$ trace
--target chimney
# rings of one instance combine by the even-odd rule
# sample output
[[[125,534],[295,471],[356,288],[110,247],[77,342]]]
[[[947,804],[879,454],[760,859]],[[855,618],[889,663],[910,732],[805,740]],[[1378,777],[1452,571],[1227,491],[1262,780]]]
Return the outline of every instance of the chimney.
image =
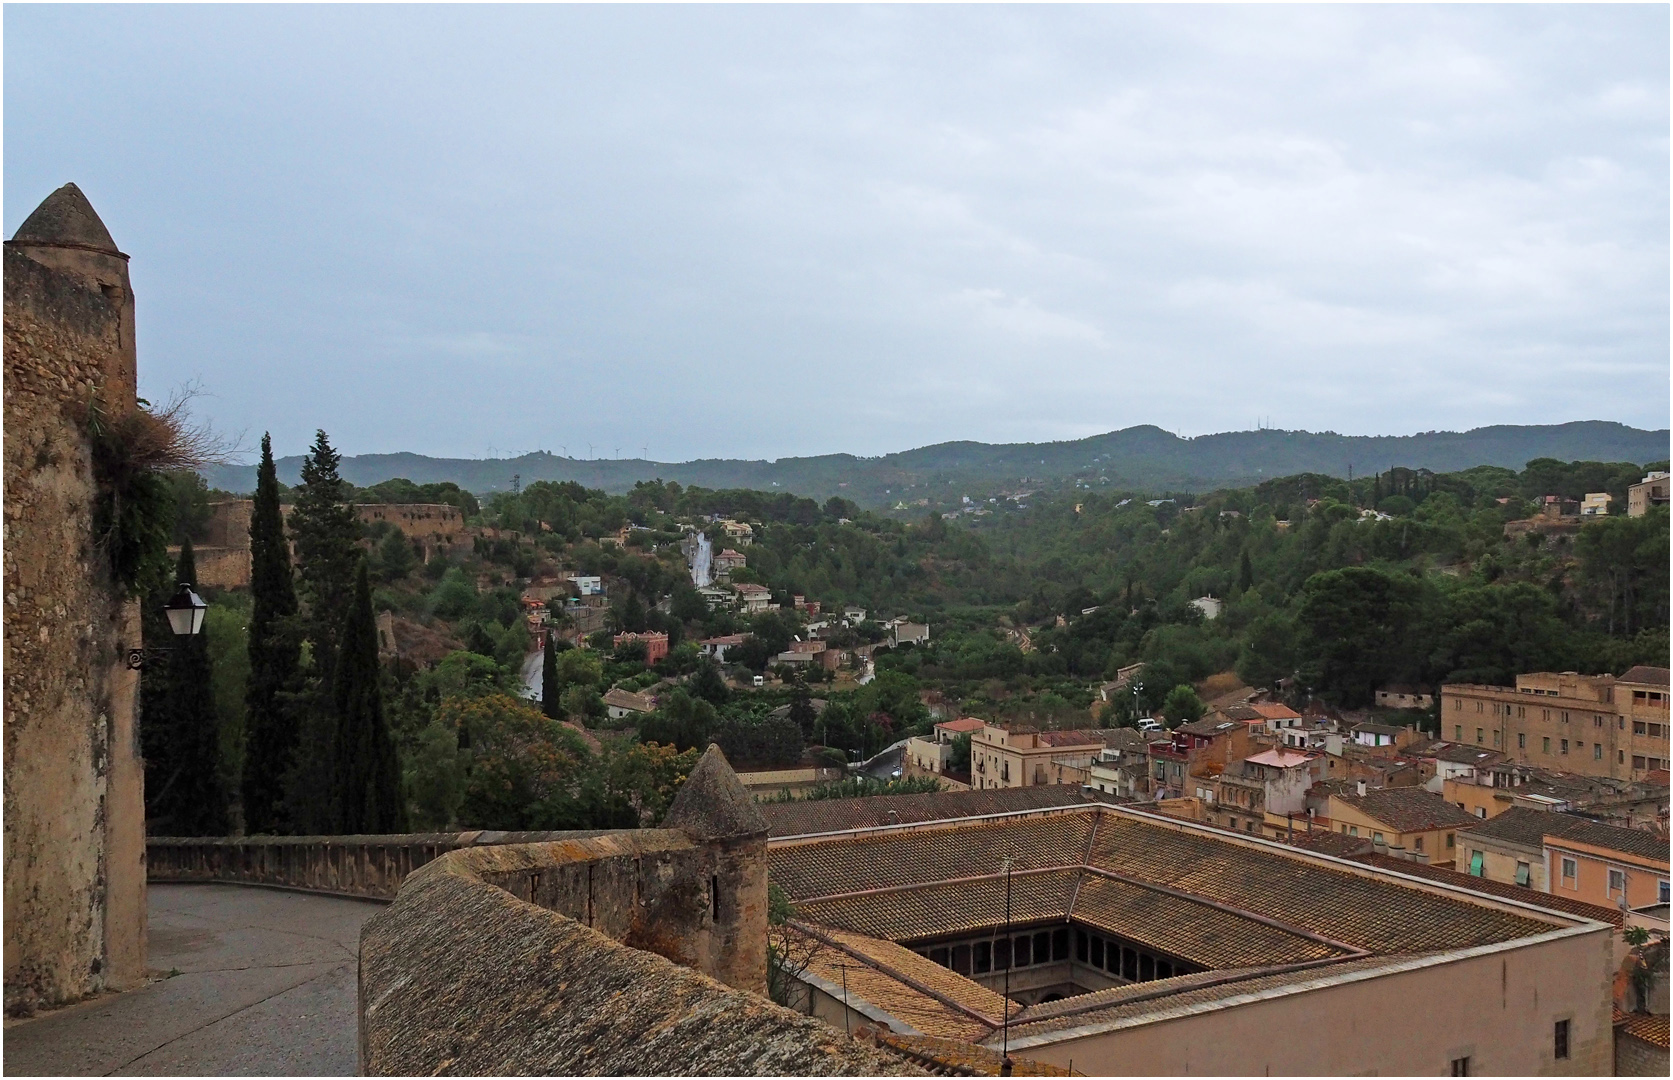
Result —
[[[1357,781],[1357,795],[1361,797],[1365,796],[1367,793],[1367,784],[1364,779]]]

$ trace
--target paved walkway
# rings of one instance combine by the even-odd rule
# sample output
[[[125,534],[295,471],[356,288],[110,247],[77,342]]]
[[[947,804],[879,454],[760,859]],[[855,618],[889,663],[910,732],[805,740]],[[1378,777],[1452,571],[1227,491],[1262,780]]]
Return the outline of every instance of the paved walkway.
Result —
[[[130,992],[112,995],[26,1021],[7,1023],[4,1035],[4,1072],[9,1075],[354,1075],[357,1067],[356,981],[359,928],[381,905],[369,902],[242,886],[216,885],[152,885],[149,890],[149,964],[156,974],[179,973]]]

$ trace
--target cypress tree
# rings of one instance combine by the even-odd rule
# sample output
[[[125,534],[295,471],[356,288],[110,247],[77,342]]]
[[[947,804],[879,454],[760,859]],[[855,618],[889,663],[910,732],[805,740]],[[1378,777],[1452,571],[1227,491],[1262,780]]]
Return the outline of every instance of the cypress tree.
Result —
[[[560,692],[557,664],[557,652],[554,642],[556,635],[552,629],[548,628],[545,638],[542,675],[542,710],[545,716],[554,719],[564,719],[559,701]]]
[[[150,652],[142,682],[142,745],[146,758],[147,816],[151,832],[190,836],[224,835],[227,831],[227,806],[219,775],[220,757],[219,719],[214,702],[206,633],[174,636],[162,609],[173,589],[151,598],[147,604],[142,632]],[[190,538],[185,538],[175,573],[175,582],[195,585],[195,560]]]
[[[250,529],[252,613],[248,631],[249,673],[246,690],[247,740],[242,788],[246,830],[251,833],[277,833],[284,828],[283,779],[291,767],[299,733],[294,704],[287,696],[298,688],[300,649],[296,623],[298,606],[269,436],[264,434]]]
[[[1241,552],[1238,581],[1238,588],[1240,592],[1245,592],[1253,585],[1254,581],[1251,561],[1246,548]]]
[[[406,818],[396,751],[382,708],[376,631],[367,566],[362,559],[354,572],[353,595],[340,635],[341,645],[334,671],[334,700],[337,723],[334,759],[336,831],[343,834],[403,832]]]
[[[336,663],[340,653],[341,635],[353,597],[355,574],[360,558],[357,542],[359,529],[347,486],[338,473],[339,457],[322,429],[302,464],[302,477],[288,525],[296,540],[299,596],[303,609],[297,619],[300,632],[308,644],[311,663],[292,702],[297,712],[298,736],[292,765],[284,780],[286,811],[292,831],[315,835],[336,830],[343,809],[335,802],[339,789],[333,756],[338,742],[338,722],[334,709]]]
[[[301,598],[306,604],[305,627],[323,683],[331,685],[331,668],[339,647],[338,635],[353,592],[356,569],[360,556],[358,548],[359,528],[347,485],[337,472],[341,457],[330,445],[326,433],[320,429],[301,469],[302,483],[297,491],[289,526],[296,538]]]

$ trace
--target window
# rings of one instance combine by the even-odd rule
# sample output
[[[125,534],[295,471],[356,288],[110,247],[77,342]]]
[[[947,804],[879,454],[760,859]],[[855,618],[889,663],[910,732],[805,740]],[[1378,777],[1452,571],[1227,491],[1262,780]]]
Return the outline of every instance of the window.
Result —
[[[1067,928],[1053,931],[1052,936],[1052,959],[1056,961],[1069,959],[1069,937]]]
[[[1450,832],[1446,834],[1446,845],[1448,849],[1453,849],[1455,846],[1455,834]]]
[[[1479,713],[1483,711],[1483,703],[1480,701],[1476,701],[1476,711]]]
[[[1466,1077],[1470,1075],[1470,1057],[1466,1056],[1458,1058],[1452,1059],[1450,1065],[1450,1075],[1454,1077]]]
[[[1477,817],[1482,819],[1486,818],[1486,806],[1478,806],[1474,812]]]
[[[1518,738],[1518,748],[1525,750],[1526,748],[1526,733],[1518,733],[1517,740]]]
[[[1469,866],[1469,873],[1473,876],[1483,876],[1484,854],[1481,850],[1472,851]]]
[[[1015,939],[1013,944],[1014,966],[1019,967],[1029,966],[1033,961],[1031,943],[1031,937],[1024,935]]]
[[[1561,859],[1561,874],[1565,883],[1569,884],[1569,887],[1577,887],[1574,883],[1577,876],[1577,864],[1576,860],[1565,857]]]
[[[1076,930],[1076,959],[1084,964],[1089,961],[1089,943],[1087,933],[1083,930]]]
[[[1670,886],[1668,881],[1663,880],[1658,882],[1658,902],[1662,904],[1668,904],[1670,901]]]
[[[1357,826],[1350,826],[1349,831],[1350,836],[1359,836],[1359,830]]]
[[[1542,752],[1547,755],[1549,755],[1551,751],[1551,739],[1548,737],[1542,737]]]
[[[982,941],[974,944],[974,971],[979,974],[988,972],[992,970],[992,942]]]
[[[1373,831],[1373,839],[1374,843],[1384,843],[1385,841],[1384,834],[1379,831]]]
[[[1424,851],[1424,839],[1421,835],[1414,838],[1414,849],[1419,852]]]
[[[1557,1020],[1554,1026],[1554,1057],[1559,1060],[1565,1060],[1569,1058],[1569,1020]]]
[[[1625,755],[1624,750],[1617,750],[1618,757],[1617,764],[1625,764]]]
[[[1570,714],[1566,711],[1561,712],[1561,722],[1567,725],[1570,721]]]
[[[1531,871],[1529,863],[1519,861],[1516,866],[1516,870],[1515,881],[1517,885],[1526,887],[1530,886],[1531,880]]]
[[[1479,727],[1476,730],[1475,741],[1478,745],[1484,743],[1484,729]]]
[[[1602,760],[1602,754],[1603,748],[1601,744],[1594,743],[1593,752],[1594,760]]]
[[[1569,742],[1566,738],[1559,741],[1561,746],[1560,753],[1566,756],[1569,752]]]
[[[1455,711],[1461,708],[1462,703],[1461,699],[1454,698],[1454,705]]]
[[[1646,723],[1642,721],[1634,721],[1633,726],[1633,734],[1638,735],[1647,735],[1647,730]]]
[[[1599,715],[1594,715],[1594,727],[1599,727],[1603,726],[1603,718]]]
[[[1463,730],[1462,725],[1455,725],[1455,741],[1459,742],[1463,742]]]
[[[1634,755],[1632,759],[1632,768],[1635,770],[1642,770],[1646,768],[1646,760],[1644,756]]]
[[[1105,944],[1102,938],[1095,936],[1091,940],[1091,966],[1098,968],[1104,967],[1104,958]]]
[[[1493,733],[1493,743],[1496,748],[1500,746],[1501,736],[1500,731],[1496,730]]]
[[[1626,890],[1626,875],[1624,871],[1614,869],[1610,869],[1608,873],[1608,888],[1611,897]]]

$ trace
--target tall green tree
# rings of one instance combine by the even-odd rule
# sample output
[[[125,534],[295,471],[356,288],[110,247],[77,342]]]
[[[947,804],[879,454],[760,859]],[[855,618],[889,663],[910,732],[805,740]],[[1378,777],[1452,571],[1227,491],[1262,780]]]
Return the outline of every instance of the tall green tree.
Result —
[[[151,598],[147,603],[143,633],[150,653],[142,682],[142,745],[146,759],[147,828],[154,833],[193,836],[225,835],[228,828],[227,801],[220,775],[220,724],[215,702],[206,634],[174,636],[162,609],[172,589]],[[195,585],[195,559],[189,537],[183,544],[176,569],[176,582]]]
[[[367,568],[363,558],[356,567],[351,604],[341,632],[341,645],[334,671],[333,694],[337,724],[334,756],[336,831],[344,834],[391,833],[405,830],[406,814],[396,750],[383,710],[375,619]]]
[[[297,624],[298,605],[288,543],[285,534],[270,436],[264,433],[250,528],[252,608],[248,632],[249,675],[246,687],[246,748],[242,787],[245,827],[248,833],[276,833],[285,831],[283,779],[291,768],[298,737],[297,715],[288,696],[299,688],[301,650]]]
[[[542,682],[542,711],[547,718],[563,719],[560,699],[562,689],[557,662],[557,651],[555,646],[556,634],[549,632],[546,637],[543,653]]]
[[[358,548],[359,527],[346,483],[339,474],[340,455],[332,448],[324,431],[320,430],[301,468],[302,483],[297,489],[289,526],[296,540],[301,598],[306,605],[305,627],[323,683],[330,686],[344,615],[353,597],[356,568],[361,558]]]
[[[320,430],[300,470],[302,476],[288,524],[296,543],[299,600],[303,603],[297,622],[311,662],[291,703],[299,715],[296,751],[284,784],[291,831],[320,835],[337,830],[343,809],[335,803],[339,788],[334,757],[339,726],[334,710],[335,666],[341,651],[341,636],[352,601],[356,568],[361,559],[357,543],[359,529],[347,486],[338,473],[340,457]]]

